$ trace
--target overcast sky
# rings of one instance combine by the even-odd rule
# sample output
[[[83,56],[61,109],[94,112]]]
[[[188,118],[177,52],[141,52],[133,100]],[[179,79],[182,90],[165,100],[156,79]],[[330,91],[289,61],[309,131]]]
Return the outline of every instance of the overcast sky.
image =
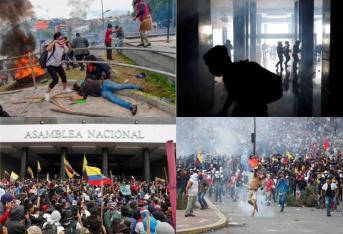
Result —
[[[34,10],[36,14],[36,17],[41,18],[68,18],[71,11],[71,6],[68,6],[68,0],[30,0],[34,6]],[[103,0],[104,7],[104,11],[108,10],[112,10],[112,12],[121,11],[123,12],[132,11],[132,0]],[[88,11],[87,18],[101,18],[101,0],[88,0],[91,4]],[[106,14],[111,14],[110,12]]]

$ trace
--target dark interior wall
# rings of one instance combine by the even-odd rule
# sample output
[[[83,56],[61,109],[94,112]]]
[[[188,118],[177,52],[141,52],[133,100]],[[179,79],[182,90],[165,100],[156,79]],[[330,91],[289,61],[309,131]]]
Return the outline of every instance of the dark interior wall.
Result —
[[[11,173],[11,171],[13,171],[17,174],[19,175],[20,173],[20,162],[18,159],[11,157],[10,156],[6,154],[2,154],[0,157],[0,171],[1,175],[0,176],[2,179],[3,173],[5,170],[9,173]]]
[[[207,68],[202,58],[205,53],[212,47],[212,35],[210,7],[210,0],[178,0],[177,5],[177,20],[178,24],[177,31],[177,56],[177,93],[178,103],[177,112],[178,116],[206,116],[210,115],[214,100],[214,82],[213,78],[209,73]]]
[[[168,163],[166,159],[166,158],[152,163],[151,166],[151,179],[153,180],[156,178],[154,177],[165,178],[165,173],[164,168],[165,168],[167,175],[168,176],[169,176],[168,171]]]
[[[323,43],[323,52],[322,75],[322,116],[335,116],[339,117],[343,116],[343,94],[342,90],[343,86],[342,66],[343,42],[343,29],[342,25],[343,19],[343,9],[341,1],[333,0],[323,0],[323,24],[324,28]]]

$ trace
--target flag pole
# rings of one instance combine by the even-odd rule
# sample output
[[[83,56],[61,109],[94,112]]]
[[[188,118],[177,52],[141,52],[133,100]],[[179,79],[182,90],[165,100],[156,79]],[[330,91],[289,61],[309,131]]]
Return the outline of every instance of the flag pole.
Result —
[[[103,176],[101,173],[101,228],[103,228],[103,196],[104,198],[103,191]]]

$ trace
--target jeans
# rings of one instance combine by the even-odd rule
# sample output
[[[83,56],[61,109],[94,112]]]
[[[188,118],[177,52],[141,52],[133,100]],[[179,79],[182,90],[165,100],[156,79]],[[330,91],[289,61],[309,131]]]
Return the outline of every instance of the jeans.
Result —
[[[282,211],[284,209],[285,199],[286,193],[279,193],[279,203],[281,207]]]
[[[219,184],[214,184],[215,196],[215,202],[217,202],[219,197],[219,201],[219,202],[223,201],[221,199],[221,193],[222,193],[221,189],[221,185]]]
[[[331,215],[330,214],[331,207],[330,206],[332,199],[330,196],[325,196],[325,203],[327,211],[327,215]]]
[[[196,200],[197,197],[195,196],[188,196],[187,207],[185,213],[185,215],[193,214],[193,210],[195,206]]]
[[[207,204],[204,198],[206,193],[207,192],[199,192],[198,196],[198,200],[200,204],[203,209],[207,207]]]
[[[102,87],[101,92],[102,97],[109,100],[114,103],[119,105],[127,109],[131,109],[132,105],[131,103],[125,101],[114,94],[112,93],[115,91],[121,90],[124,89],[134,89],[138,90],[139,88],[140,87],[135,85],[129,84],[119,84],[115,82],[109,80],[105,80],[103,83]]]

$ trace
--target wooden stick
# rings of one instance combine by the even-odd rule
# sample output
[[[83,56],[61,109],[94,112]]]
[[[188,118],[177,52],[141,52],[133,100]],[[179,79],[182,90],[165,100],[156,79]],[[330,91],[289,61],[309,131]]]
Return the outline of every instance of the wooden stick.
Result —
[[[0,95],[10,94],[24,91],[22,90],[12,90],[14,91],[9,91],[1,92]]]
[[[67,114],[74,115],[84,116],[91,117],[112,117],[114,116],[110,116],[95,114],[91,113],[79,112],[73,111],[69,111],[58,109],[51,108],[50,110],[56,112]]]

